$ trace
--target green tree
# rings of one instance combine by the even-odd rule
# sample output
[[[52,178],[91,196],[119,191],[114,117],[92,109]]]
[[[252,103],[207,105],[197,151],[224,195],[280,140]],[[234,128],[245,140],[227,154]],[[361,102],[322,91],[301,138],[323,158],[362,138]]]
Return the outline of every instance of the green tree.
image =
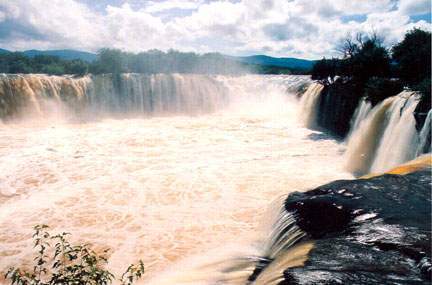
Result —
[[[83,75],[87,73],[88,73],[89,66],[88,63],[85,62],[81,60],[72,60],[70,61],[66,61],[64,65],[64,70],[66,74],[70,74]]]
[[[412,29],[414,30],[409,31],[401,42],[394,46],[392,50],[393,58],[398,63],[398,73],[401,79],[409,85],[413,86],[420,83],[425,79],[431,79],[431,33],[417,28]]]
[[[9,73],[29,73],[34,72],[32,67],[30,63],[30,59],[23,54],[19,52],[16,52],[8,54],[1,56],[4,57],[3,61],[5,61],[5,65],[6,69],[4,72]]]
[[[62,68],[63,62],[59,57],[46,55],[38,55],[34,57],[29,59],[29,62],[34,72],[39,72],[51,74],[60,74],[58,73]]]
[[[328,59],[323,58],[323,59],[315,63],[313,67],[311,72],[313,80],[317,80],[324,84],[329,84],[333,83],[336,76],[337,75],[339,75],[341,60],[340,60],[336,58]]]
[[[364,94],[369,101],[374,105],[378,103],[391,96],[393,96],[399,93],[403,90],[403,86],[399,80],[394,80],[386,78],[378,77],[371,77],[367,82],[364,90]]]
[[[361,34],[357,34],[355,39],[348,37],[344,40],[339,49],[342,55],[342,59],[332,58],[334,59],[322,59],[315,64],[312,70],[312,79],[318,80],[325,84],[333,83],[336,75],[344,77],[348,80],[352,80],[358,87],[363,88],[370,78],[377,77],[388,77],[390,74],[390,57],[386,48],[382,46],[382,40],[375,34],[368,36]]]
[[[354,55],[347,59],[347,63],[351,70],[348,69],[348,75],[351,71],[352,78],[361,85],[363,85],[367,82],[369,78],[374,77],[388,77],[390,74],[390,57],[388,51],[382,45],[382,41],[375,36],[373,36],[363,41],[359,42],[359,49],[352,54]]]
[[[111,73],[118,74],[126,71],[126,67],[125,54],[121,50],[117,49],[101,49],[98,54],[98,58],[97,59],[92,66],[91,73]]]
[[[65,73],[65,69],[63,65],[59,63],[53,63],[51,64],[42,66],[42,68],[38,71],[51,75],[61,75]]]

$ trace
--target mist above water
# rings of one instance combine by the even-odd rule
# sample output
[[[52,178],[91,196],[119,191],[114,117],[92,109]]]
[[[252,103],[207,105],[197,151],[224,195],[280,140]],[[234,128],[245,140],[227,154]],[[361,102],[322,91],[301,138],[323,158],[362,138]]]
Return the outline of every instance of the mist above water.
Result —
[[[46,120],[37,124],[34,119],[0,126],[0,201],[2,205],[0,209],[0,268],[3,272],[9,266],[23,263],[31,258],[31,228],[36,224],[48,224],[56,231],[70,231],[76,240],[90,242],[97,248],[112,248],[109,268],[118,273],[130,263],[142,258],[146,266],[145,281],[158,280],[167,284],[179,284],[178,279],[195,274],[193,264],[208,265],[212,273],[217,267],[215,261],[232,257],[255,257],[266,253],[266,237],[269,232],[259,225],[272,223],[266,216],[270,202],[293,191],[302,191],[335,179],[352,177],[343,170],[343,147],[332,140],[319,138],[319,133],[304,128],[299,122],[299,102],[293,91],[310,79],[296,76],[250,76],[232,77],[218,76],[196,79],[194,75],[167,75],[161,79],[154,77],[155,86],[147,85],[152,77],[124,76],[122,93],[110,93],[111,83],[97,83],[91,78],[79,79],[87,89],[69,89],[70,93],[58,93],[61,100],[33,91],[41,86],[51,86],[41,78],[31,84],[34,97],[27,106],[32,106],[46,97],[54,100],[54,109],[61,105],[73,116],[104,113],[100,120],[82,123],[66,120]],[[138,94],[146,94],[164,105],[165,95],[174,96],[174,104],[167,107],[169,112],[144,112],[134,118],[112,119],[109,115],[115,99],[120,94],[128,103],[121,108],[133,108],[131,114],[144,109],[136,109],[147,97]],[[74,79],[58,78],[53,90],[72,84]],[[208,273],[197,284],[211,284],[218,275]],[[86,90],[79,96],[69,96],[76,94],[74,90]],[[92,94],[108,94],[106,100]],[[154,90],[140,93],[138,88]],[[188,96],[194,96],[195,100],[187,101]],[[216,103],[201,102],[199,98],[210,101]],[[46,116],[42,109],[38,116]],[[95,86],[105,92],[98,93]]]

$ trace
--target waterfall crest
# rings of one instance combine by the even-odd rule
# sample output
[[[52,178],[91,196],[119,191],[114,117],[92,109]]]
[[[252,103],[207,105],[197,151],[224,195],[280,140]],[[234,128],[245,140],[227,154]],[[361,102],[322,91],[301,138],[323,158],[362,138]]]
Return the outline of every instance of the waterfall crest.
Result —
[[[322,84],[316,83],[312,83],[305,92],[302,96],[300,100],[300,119],[303,125],[308,128],[315,128],[316,126],[317,115],[319,100],[322,91],[324,87]]]
[[[120,74],[116,75],[106,74],[93,76],[89,75],[78,78],[67,76],[51,76],[35,74],[23,75],[7,75],[3,74],[0,78],[0,114],[2,118],[30,112],[39,116],[46,116],[51,110],[46,107],[51,105],[51,109],[59,110],[64,107],[77,111],[87,111],[91,114],[98,113],[136,113],[153,114],[180,113],[191,114],[211,112],[220,108],[227,103],[226,88],[212,77],[203,75],[157,74],[153,75],[135,74]]]
[[[226,88],[212,77],[203,75],[158,74],[153,75],[135,74],[126,74],[114,75],[108,74],[102,75],[94,76],[89,87],[88,98],[90,108],[96,111],[112,113],[133,113],[156,114],[189,114],[206,113],[214,111],[221,108],[228,103],[227,92]]]
[[[418,95],[413,92],[403,91],[398,95],[388,98],[376,106],[371,110],[361,120],[360,116],[366,112],[367,108],[366,104],[360,104],[357,118],[355,118],[352,133],[348,140],[346,155],[346,169],[356,174],[361,175],[371,172],[382,172],[390,168],[414,158],[419,147],[420,140],[415,127],[414,111],[419,101]]]
[[[211,113],[225,108],[231,101],[236,100],[244,93],[251,94],[250,89],[257,88],[252,93],[261,97],[275,93],[282,94],[310,81],[309,76],[225,76],[190,74],[112,74],[90,75],[76,78],[71,76],[51,76],[40,74],[0,74],[0,119],[18,118],[30,115],[45,118],[54,112],[60,113],[65,111],[83,116],[106,115],[120,114],[125,115],[165,115],[178,114],[193,115]]]
[[[78,78],[74,78],[70,76],[51,76],[39,74],[28,74],[24,75],[16,74],[0,74],[0,119],[22,114],[42,116],[49,113],[59,111],[64,103],[73,108],[79,108],[85,100],[88,86],[91,81],[89,76]]]

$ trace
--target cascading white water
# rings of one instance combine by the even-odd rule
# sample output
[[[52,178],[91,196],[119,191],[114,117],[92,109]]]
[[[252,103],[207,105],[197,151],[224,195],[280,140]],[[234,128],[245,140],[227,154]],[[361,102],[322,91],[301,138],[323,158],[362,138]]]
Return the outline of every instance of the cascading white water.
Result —
[[[303,126],[315,127],[322,85],[313,82],[298,103],[293,92],[300,86],[311,81],[305,76],[218,76],[167,74],[149,75],[123,74],[118,76],[103,75],[78,78],[40,75],[1,75],[0,80],[0,116],[5,117],[17,114],[50,118],[49,124],[32,125],[25,122],[0,125],[0,241],[0,270],[30,259],[30,229],[37,223],[49,224],[57,231],[68,231],[81,242],[92,242],[97,248],[108,247],[112,249],[109,267],[119,274],[129,263],[142,258],[146,265],[145,282],[151,284],[244,284],[260,263],[275,259],[253,282],[260,285],[278,284],[286,268],[302,265],[313,243],[295,243],[305,234],[297,228],[292,215],[285,212],[279,203],[269,208],[279,209],[273,218],[262,219],[271,200],[295,190],[305,190],[331,180],[352,177],[341,170],[343,146],[329,140],[309,140],[315,133],[299,126],[296,122],[299,116]],[[412,114],[417,104],[417,97],[407,91],[384,101],[372,109],[369,103],[362,100],[352,120],[347,153],[350,171],[357,173],[384,170],[418,155],[427,148],[432,116],[430,111],[418,137]],[[61,114],[69,112],[71,116],[121,115],[130,119],[93,121],[83,124],[61,123],[51,116],[52,112]],[[258,221],[273,224],[271,228],[260,229]]]
[[[100,111],[107,113],[135,113],[159,115],[168,114],[195,114],[212,112],[220,109],[227,105],[228,101],[227,92],[226,88],[212,76],[200,75],[160,74],[151,75],[135,74],[129,74],[113,75],[103,75],[93,76],[89,86],[89,92],[86,94],[89,102],[89,108],[97,112]]]
[[[413,94],[408,92],[399,95],[400,99],[395,100],[388,112],[387,123],[386,127],[375,156],[374,161],[371,167],[371,172],[382,172],[414,158],[418,143],[418,137],[415,125],[414,111],[420,99]]]
[[[161,115],[186,114],[193,115],[213,112],[222,109],[227,106],[230,100],[238,101],[242,98],[239,93],[248,93],[262,83],[262,77],[256,76],[256,81],[229,80],[230,77],[189,74],[115,74],[89,75],[77,78],[66,76],[50,76],[38,74],[22,75],[10,75],[2,74],[0,78],[0,106],[0,118],[17,115],[27,116],[31,114],[41,117],[47,117],[54,112],[61,112],[67,109],[79,112],[81,116],[85,115],[94,116],[98,114],[129,114]],[[307,76],[272,76],[266,81],[270,92],[283,94],[287,88],[294,90],[310,80]],[[229,96],[228,88],[233,88],[236,83],[241,85],[235,96]],[[248,92],[244,88],[243,83],[248,84]],[[278,86],[278,90],[270,90],[276,86]]]
[[[28,112],[40,117],[47,117],[54,112],[60,112],[68,109],[74,113],[79,112],[81,116],[88,114],[92,118],[97,114],[144,114],[148,115],[179,114],[196,114],[213,112],[222,108],[228,104],[228,100],[226,87],[213,76],[200,75],[162,74],[147,75],[143,74],[115,74],[89,75],[78,78],[67,76],[27,75],[4,75],[0,76],[0,98],[4,98],[0,103],[0,118],[19,115],[29,116]]]
[[[358,128],[360,124],[367,116],[371,110],[372,108],[372,104],[363,97],[364,98],[361,98],[358,106],[351,120],[350,125],[350,130],[348,135],[347,136],[347,141],[348,141],[352,134],[354,130],[358,129]]]
[[[36,75],[4,76],[0,90],[6,94],[8,109],[18,112],[22,106],[12,99],[21,98],[26,104],[28,96],[34,95],[36,99],[30,105],[52,99],[51,90],[58,91],[58,99],[53,100],[53,108],[59,105],[70,108],[73,114],[107,112],[105,119],[84,122],[50,120],[37,124],[27,121],[11,121],[0,126],[0,271],[4,272],[9,266],[20,265],[32,259],[31,231],[35,224],[43,223],[51,226],[54,232],[71,232],[73,241],[90,243],[98,249],[111,247],[109,269],[119,274],[132,262],[143,259],[146,269],[144,282],[150,284],[192,284],[213,284],[221,280],[240,280],[247,277],[261,257],[282,255],[281,249],[291,245],[298,233],[293,227],[292,235],[278,234],[278,229],[290,225],[292,217],[281,215],[270,238],[267,230],[261,230],[259,224],[273,224],[263,217],[271,201],[290,192],[306,190],[332,180],[352,177],[342,169],[341,145],[332,140],[309,140],[316,133],[298,125],[297,112],[300,108],[293,89],[310,80],[307,76],[264,76],[252,75],[235,77],[192,75],[122,75],[116,93],[110,76],[76,78]],[[172,116],[137,116],[120,119],[108,118],[111,112],[140,113],[147,108],[163,112],[173,110]],[[289,264],[299,264],[311,246],[297,248]],[[266,284],[268,275],[262,275],[262,284]],[[118,96],[126,99],[120,103]],[[189,109],[194,116],[187,116]],[[45,115],[43,107],[40,115]]]
[[[302,96],[300,100],[300,119],[303,125],[308,128],[315,128],[316,124],[319,99],[322,91],[324,87],[322,84],[316,83],[312,83],[305,92]]]
[[[150,280],[149,284],[169,285],[174,284],[178,285],[197,284],[218,284],[241,285],[247,284],[266,285],[276,285],[283,280],[283,271],[289,268],[302,266],[307,261],[308,255],[314,244],[310,240],[299,242],[306,234],[298,227],[294,215],[285,210],[283,202],[286,197],[284,195],[275,200],[269,209],[269,217],[265,220],[274,222],[266,226],[259,232],[255,232],[255,236],[246,243],[238,244],[232,244],[207,252],[205,257],[197,256],[187,259],[187,263],[176,264],[184,270],[170,270]],[[261,271],[254,279],[252,284],[249,279],[257,269]]]
[[[28,117],[48,117],[54,115],[60,115],[66,112],[65,107],[67,106],[73,110],[81,107],[86,98],[88,86],[91,80],[89,76],[78,78],[74,78],[70,76],[50,76],[38,74],[23,75],[17,74],[0,74],[0,119],[22,115]]]
[[[432,108],[428,113],[423,126],[420,132],[419,137],[419,143],[416,152],[416,156],[418,156],[424,153],[431,152],[431,143],[430,138],[431,140],[432,122]]]
[[[363,120],[359,122],[358,127],[353,130],[352,134],[349,138],[346,154],[347,164],[346,166],[349,171],[360,175],[370,172],[382,172],[409,160],[414,158],[420,141],[415,126],[415,119],[413,114],[419,100],[418,96],[412,92],[404,91],[396,96],[388,98],[373,108]]]

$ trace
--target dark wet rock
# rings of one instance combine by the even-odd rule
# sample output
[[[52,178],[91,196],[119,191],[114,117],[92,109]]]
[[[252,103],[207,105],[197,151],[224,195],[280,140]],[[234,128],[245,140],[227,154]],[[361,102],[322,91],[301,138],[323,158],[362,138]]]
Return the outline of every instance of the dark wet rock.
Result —
[[[307,234],[301,241],[314,240],[315,244],[304,266],[286,269],[283,273],[283,280],[280,284],[431,284],[431,171],[428,169],[405,175],[385,175],[369,179],[343,180],[333,182],[304,193],[292,193],[285,201],[285,209],[295,217],[296,225]],[[261,265],[254,273],[254,278],[264,269]]]
[[[251,282],[255,281],[256,279],[261,273],[273,260],[274,259],[265,258],[261,258],[255,266],[255,268],[251,275],[249,276],[248,281]]]
[[[350,126],[350,121],[354,113],[362,94],[354,84],[350,83],[343,83],[338,81],[333,84],[325,86],[320,97],[317,114],[318,114],[317,122],[318,126],[341,138],[345,137],[348,134]]]
[[[430,169],[402,176],[396,175],[385,175],[370,179],[346,180],[334,182],[304,193],[292,193],[285,202],[286,210],[295,214],[298,226],[307,233],[308,238],[316,240],[316,244],[304,267],[287,269],[284,273],[285,284],[431,284],[431,174]]]
[[[416,120],[416,127],[417,131],[421,130],[425,122],[428,112],[431,110],[432,106],[431,101],[431,97],[429,96],[421,96],[420,102],[418,103],[414,112],[414,116]]]
[[[334,140],[334,137],[328,134],[324,133],[312,133],[308,135],[307,138],[308,139],[316,141],[325,140]]]
[[[419,103],[418,103],[414,112],[414,116],[416,121],[416,128],[418,132],[420,132],[424,126],[426,122],[427,116],[430,111],[432,107],[431,102],[431,97],[429,96],[422,96]],[[431,132],[428,132],[427,135],[426,140],[424,144],[423,149],[420,150],[421,153],[426,153],[431,152],[432,136]]]

